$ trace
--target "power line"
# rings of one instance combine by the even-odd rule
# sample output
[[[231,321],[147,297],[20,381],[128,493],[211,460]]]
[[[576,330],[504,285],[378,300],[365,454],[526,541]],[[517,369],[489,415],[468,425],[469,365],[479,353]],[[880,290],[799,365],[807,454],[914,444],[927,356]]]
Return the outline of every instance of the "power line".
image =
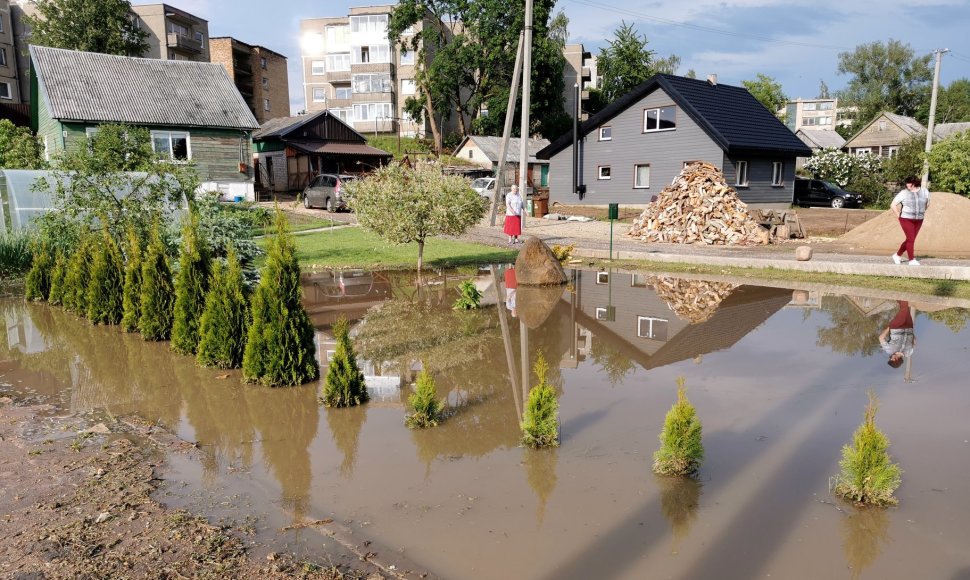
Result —
[[[970,63],[970,57],[962,55],[963,54],[952,52],[951,50],[950,55],[950,56],[962,61]]]

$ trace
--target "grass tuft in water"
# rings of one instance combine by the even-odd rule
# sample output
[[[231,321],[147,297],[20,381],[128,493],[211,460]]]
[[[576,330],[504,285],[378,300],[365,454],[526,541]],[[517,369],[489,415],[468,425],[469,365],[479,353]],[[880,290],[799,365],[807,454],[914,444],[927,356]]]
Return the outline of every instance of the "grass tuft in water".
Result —
[[[23,232],[14,233],[0,233],[0,277],[10,277],[24,274],[32,265],[31,235]]]
[[[426,370],[422,370],[418,375],[415,390],[409,397],[408,403],[415,410],[404,418],[407,427],[420,429],[437,426],[441,420],[444,407],[443,401],[438,399],[434,380]]]
[[[482,295],[475,285],[473,281],[469,280],[465,280],[459,285],[458,289],[460,296],[456,301],[453,308],[456,310],[470,310],[479,308]]]
[[[558,403],[555,391],[547,382],[548,364],[540,352],[535,364],[535,372],[538,382],[531,390],[521,426],[523,433],[522,443],[533,448],[554,447],[559,445],[558,428],[559,419],[558,414]]]
[[[349,336],[349,323],[342,317],[333,324],[333,330],[337,343],[335,353],[329,364],[325,381],[322,402],[326,407],[350,407],[365,403],[370,399],[366,389],[364,376],[357,363],[354,349]]]
[[[704,456],[701,422],[697,417],[695,408],[687,398],[684,378],[680,376],[677,380],[677,401],[667,413],[663,429],[660,435],[661,446],[654,454],[653,469],[657,474],[687,476],[695,474],[699,468]]]
[[[882,506],[895,505],[899,501],[892,495],[901,483],[901,468],[892,462],[887,450],[890,445],[888,437],[875,426],[874,420],[879,403],[872,389],[868,393],[869,401],[866,408],[863,422],[854,433],[852,443],[844,446],[840,463],[841,473],[836,479],[835,493],[844,498],[862,504]]]

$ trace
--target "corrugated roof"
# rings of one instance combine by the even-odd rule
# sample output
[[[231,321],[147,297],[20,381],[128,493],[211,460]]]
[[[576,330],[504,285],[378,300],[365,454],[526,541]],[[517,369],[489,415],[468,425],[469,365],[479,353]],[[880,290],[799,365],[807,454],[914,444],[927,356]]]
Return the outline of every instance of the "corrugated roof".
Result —
[[[388,158],[393,156],[389,153],[362,143],[334,142],[306,141],[295,141],[288,141],[287,144],[308,153],[339,155],[367,156]]]
[[[898,126],[905,132],[911,136],[926,132],[926,128],[920,122],[913,118],[888,112],[884,112],[881,114]]]
[[[221,64],[137,58],[31,46],[30,52],[38,77],[39,87],[52,117],[59,120],[91,122],[115,122],[136,125],[161,125],[248,129],[254,129],[260,126]]]
[[[744,88],[665,74],[657,74],[614,102],[582,124],[580,128],[580,137],[585,136],[610,119],[618,115],[658,88],[664,90],[684,112],[708,134],[727,153],[750,152],[779,153],[800,156],[811,156],[811,150],[786,127],[773,113],[768,110]],[[572,145],[571,131],[558,138],[548,147],[539,152],[539,158],[548,158]]]
[[[499,159],[502,137],[492,136],[476,136],[472,135],[466,137],[459,146],[455,149],[455,156],[463,148],[466,142],[470,140],[479,148],[489,161],[497,163]],[[529,139],[527,145],[527,150],[530,164],[538,162],[536,155],[541,150],[550,145],[550,141],[546,139]],[[519,138],[510,138],[507,155],[507,162],[518,163],[521,145]]]
[[[327,110],[323,110],[309,114],[286,117],[274,118],[266,122],[257,129],[253,134],[253,139],[261,139],[269,137],[278,137],[303,124],[310,122],[318,117],[327,113]]]
[[[937,139],[944,139],[959,133],[962,133],[966,131],[970,131],[970,122],[961,122],[957,123],[946,123],[934,126],[934,137]]]
[[[805,144],[812,148],[835,149],[840,149],[845,145],[846,141],[840,134],[833,130],[820,130],[806,129],[802,128],[795,133]]]

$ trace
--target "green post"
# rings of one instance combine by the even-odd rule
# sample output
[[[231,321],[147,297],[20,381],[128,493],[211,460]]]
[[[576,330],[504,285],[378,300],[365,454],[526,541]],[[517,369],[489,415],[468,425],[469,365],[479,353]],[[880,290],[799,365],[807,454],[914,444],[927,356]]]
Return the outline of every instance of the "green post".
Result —
[[[609,260],[612,260],[613,234],[613,226],[614,220],[618,219],[618,203],[610,203],[608,207],[608,217],[610,220],[610,241]]]

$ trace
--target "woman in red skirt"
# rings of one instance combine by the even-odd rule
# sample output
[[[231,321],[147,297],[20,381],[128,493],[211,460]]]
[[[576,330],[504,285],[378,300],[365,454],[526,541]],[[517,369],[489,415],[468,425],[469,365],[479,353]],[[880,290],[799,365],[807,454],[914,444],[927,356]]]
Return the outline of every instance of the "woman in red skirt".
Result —
[[[504,233],[509,236],[509,244],[515,244],[519,242],[518,238],[521,234],[521,218],[523,206],[523,201],[518,191],[518,185],[512,185],[510,193],[505,198],[506,210],[504,226]]]

